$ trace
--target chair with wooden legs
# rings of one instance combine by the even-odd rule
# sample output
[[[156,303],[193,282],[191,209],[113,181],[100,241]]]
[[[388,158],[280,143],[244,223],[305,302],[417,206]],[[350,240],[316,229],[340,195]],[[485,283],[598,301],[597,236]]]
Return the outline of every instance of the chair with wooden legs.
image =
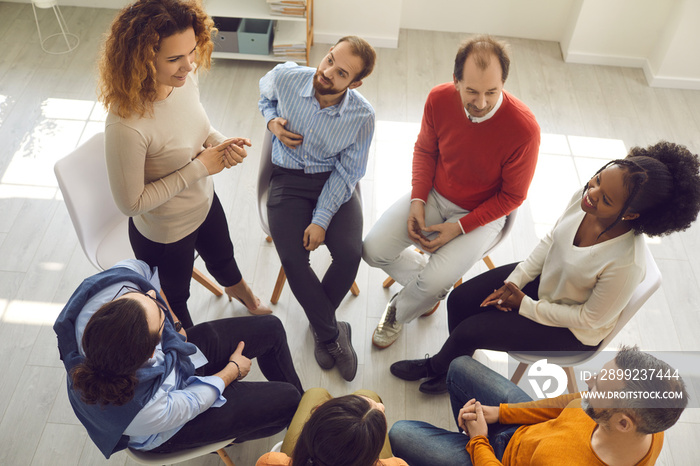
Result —
[[[567,375],[567,386],[569,394],[578,392],[578,386],[573,366],[582,364],[594,358],[609,345],[614,338],[641,307],[661,285],[662,277],[651,253],[645,244],[646,272],[643,281],[638,285],[628,303],[623,309],[613,330],[601,343],[596,351],[580,353],[569,356],[546,355],[541,352],[528,353],[524,352],[509,352],[508,354],[520,363],[511,378],[511,382],[518,384],[529,365],[546,357],[548,364],[555,364],[563,368]]]
[[[55,164],[54,171],[73,225],[84,253],[92,265],[101,270],[105,270],[122,260],[133,258],[134,254],[128,238],[128,218],[117,207],[110,192],[104,149],[104,133],[98,133]],[[194,268],[192,277],[216,296],[222,296],[223,292],[218,285],[202,274],[198,269]]]
[[[266,235],[266,242],[272,242],[267,211],[267,201],[269,194],[270,181],[273,167],[272,160],[272,134],[269,130],[265,130],[261,152],[257,186],[258,202],[258,210],[261,228]],[[277,304],[286,280],[286,273],[281,265],[270,301],[273,304]],[[353,282],[350,291],[354,296],[358,296],[360,291],[356,283],[357,282]],[[361,202],[363,202],[359,182],[355,187]]]
[[[224,448],[232,443],[235,439],[223,441],[203,446],[171,453],[154,453],[127,448],[126,451],[127,456],[138,464],[155,466],[178,463],[190,460],[211,453],[216,452],[219,456],[222,462],[227,466],[235,466],[234,462],[229,457]]]
[[[502,229],[485,252],[482,259],[490,271],[496,267],[490,258],[489,255],[508,235],[512,229],[517,213],[517,209],[516,209],[506,216],[504,225]],[[384,280],[383,285],[384,288],[390,288],[396,281],[390,276]],[[454,289],[463,283],[461,278],[454,284]],[[425,252],[418,248],[415,248],[417,252],[424,254]]]

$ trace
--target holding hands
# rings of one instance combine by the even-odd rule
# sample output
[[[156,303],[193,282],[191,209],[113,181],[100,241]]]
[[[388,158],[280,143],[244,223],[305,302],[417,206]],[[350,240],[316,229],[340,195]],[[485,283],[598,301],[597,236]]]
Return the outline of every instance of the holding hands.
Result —
[[[461,429],[469,434],[470,439],[480,435],[487,436],[488,432],[488,424],[492,424],[498,422],[499,406],[482,406],[482,404],[474,399],[470,399],[463,407],[458,414],[458,424]]]
[[[520,306],[522,300],[525,295],[516,285],[511,282],[507,282],[500,288],[494,291],[481,303],[480,307],[485,307],[491,305],[502,311],[506,311],[517,310]]]
[[[269,121],[267,127],[283,144],[291,149],[296,149],[303,141],[303,136],[289,131],[284,127],[288,124],[287,120],[280,117],[276,117]]]
[[[242,162],[247,155],[245,146],[251,146],[251,141],[247,138],[234,137],[228,139],[222,143],[216,146],[211,146],[209,143],[206,148],[198,154],[196,158],[200,160],[206,167],[210,176],[220,172],[225,168],[230,168]]]

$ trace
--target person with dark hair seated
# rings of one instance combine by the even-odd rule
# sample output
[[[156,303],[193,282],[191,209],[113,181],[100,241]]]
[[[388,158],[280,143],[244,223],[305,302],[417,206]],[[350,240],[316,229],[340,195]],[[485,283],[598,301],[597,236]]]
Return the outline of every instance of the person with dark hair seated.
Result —
[[[460,432],[450,432],[420,421],[400,421],[394,424],[389,435],[394,452],[406,459],[411,466],[559,465],[624,465],[651,466],[655,464],[663,445],[664,432],[676,423],[688,403],[688,395],[682,377],[670,365],[636,348],[622,347],[613,360],[605,364],[599,373],[587,380],[589,391],[534,401],[523,391],[507,379],[466,355],[456,359],[450,364],[447,380],[453,412]]]
[[[273,316],[252,316],[223,319],[197,325],[185,331],[157,290],[161,289],[157,272],[142,261],[128,260],[85,280],[74,293],[58,317],[54,326],[61,358],[68,373],[67,381],[68,397],[75,413],[105,457],[125,448],[167,453],[235,438],[237,443],[273,435],[287,427],[300,400],[303,388],[294,368],[284,329],[279,319]],[[269,382],[242,382],[250,370],[252,358],[257,358],[262,372]]]
[[[265,454],[257,461],[256,466],[408,466],[403,460],[392,456],[387,435],[387,424],[382,402],[377,394],[369,390],[359,390],[350,395],[334,398],[324,388],[312,388],[304,394],[281,447],[281,452],[273,452]]]
[[[420,385],[420,391],[429,394],[446,393],[445,375],[452,360],[463,355],[471,356],[477,348],[502,351],[559,351],[578,352],[593,351],[615,326],[620,314],[645,274],[645,249],[643,235],[660,236],[687,229],[697,217],[700,207],[700,182],[698,157],[683,146],[667,142],[660,142],[646,148],[634,147],[626,158],[609,162],[592,177],[582,191],[576,193],[562,216],[525,261],[500,267],[475,277],[454,290],[448,298],[448,326],[450,334],[440,351],[431,358],[395,362],[390,373],[404,380],[418,380],[425,377],[432,378]]]

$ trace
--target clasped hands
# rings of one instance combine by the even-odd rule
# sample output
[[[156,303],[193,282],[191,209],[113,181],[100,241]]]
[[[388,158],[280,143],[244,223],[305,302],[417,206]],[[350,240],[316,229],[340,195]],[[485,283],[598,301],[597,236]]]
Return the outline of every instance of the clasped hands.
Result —
[[[522,300],[525,295],[514,283],[506,281],[504,285],[487,296],[485,300],[481,303],[480,307],[485,307],[491,305],[502,311],[508,312],[509,311],[516,310],[520,307]]]
[[[415,200],[411,202],[408,220],[408,234],[411,239],[420,245],[423,250],[432,253],[453,239],[462,234],[462,231],[458,223],[449,223],[447,222],[426,227],[425,222],[425,206],[423,202],[419,200]],[[423,234],[423,231],[428,232],[437,232],[438,234],[434,239],[430,240]]]
[[[487,437],[488,431],[488,424],[492,424],[498,422],[499,412],[499,406],[484,406],[473,398],[463,406],[458,415],[458,426],[472,438],[482,435]]]
[[[209,175],[213,175],[220,172],[225,168],[230,168],[242,162],[247,155],[245,146],[251,146],[251,141],[247,138],[234,137],[228,139],[216,146],[212,146],[211,144],[207,144],[206,148],[198,154],[196,158],[200,160],[208,170]]]

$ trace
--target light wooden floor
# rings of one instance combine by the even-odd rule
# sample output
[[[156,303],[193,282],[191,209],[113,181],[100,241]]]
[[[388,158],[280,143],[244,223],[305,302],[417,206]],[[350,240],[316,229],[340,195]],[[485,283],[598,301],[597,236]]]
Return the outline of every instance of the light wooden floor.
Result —
[[[83,255],[53,176],[52,163],[102,127],[103,113],[95,101],[95,56],[114,11],[101,9],[63,8],[70,29],[81,37],[80,47],[70,55],[50,56],[40,50],[30,5],[0,2],[0,296],[0,465],[91,465],[105,462],[71,411],[65,393],[65,377],[51,325],[71,293],[84,278],[96,272]],[[607,159],[623,156],[629,147],[666,138],[700,152],[700,92],[648,88],[640,69],[564,64],[555,42],[512,39],[513,65],[506,88],[530,106],[542,127],[543,140],[537,174],[510,238],[492,256],[497,265],[523,259],[560,214],[567,199]],[[337,396],[361,388],[375,389],[385,400],[389,424],[401,419],[422,419],[454,430],[447,396],[429,397],[419,394],[416,383],[405,383],[388,374],[390,362],[436,352],[447,335],[444,304],[433,317],[409,324],[396,344],[382,352],[371,348],[371,333],[389,296],[398,289],[382,290],[383,274],[362,264],[356,279],[362,294],[345,300],[338,311],[339,319],[351,322],[360,366],[355,381],[346,384],[335,371],[322,372],[312,358],[312,338],[301,308],[286,287],[275,313],[285,324],[297,369],[306,387],[324,386]],[[409,189],[411,154],[427,93],[432,86],[450,80],[454,54],[461,35],[402,30],[398,50],[379,49],[376,71],[360,89],[376,109],[377,127],[367,176],[362,180],[366,230],[393,200]],[[257,220],[255,182],[263,122],[257,110],[258,80],[273,64],[219,60],[202,82],[202,100],[214,125],[225,134],[252,137],[254,145],[245,164],[216,176],[217,190],[226,208],[237,257],[246,278],[258,294],[268,300],[280,264],[273,246],[265,242]],[[687,232],[648,242],[665,279],[662,287],[618,337],[616,343],[637,344],[648,350],[700,351],[700,318],[696,308],[700,298],[700,224]],[[669,431],[659,464],[682,466],[696,464],[700,453],[699,409],[687,410],[679,423]],[[195,321],[248,314],[240,305],[217,299],[195,283],[190,305]],[[238,466],[250,465],[282,437],[270,438],[232,447],[227,450]],[[480,353],[477,357],[502,371],[508,368],[499,353]],[[329,263],[327,252],[314,253],[313,262],[320,270]],[[312,63],[318,62],[329,46],[315,45]],[[131,464],[123,452],[113,456],[109,464]],[[218,464],[218,457],[206,456],[191,464]],[[52,27],[52,17],[42,13],[42,29]],[[480,263],[467,274],[467,278],[486,270]]]

